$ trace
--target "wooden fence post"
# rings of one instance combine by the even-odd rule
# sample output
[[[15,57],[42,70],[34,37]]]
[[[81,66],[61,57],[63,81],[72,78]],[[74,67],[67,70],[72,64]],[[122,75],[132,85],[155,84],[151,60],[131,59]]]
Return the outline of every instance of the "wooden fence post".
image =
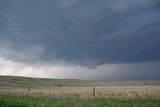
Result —
[[[147,98],[148,95],[147,84],[143,85],[145,86],[145,92]]]
[[[15,88],[16,84],[14,82],[13,87],[13,95],[15,92]]]
[[[17,81],[18,83],[19,79],[13,79],[15,78],[12,79],[13,83],[13,95],[15,93],[16,83]]]
[[[51,86],[49,86],[49,96],[51,93]]]
[[[93,97],[95,98],[96,97],[96,93],[95,86],[93,86]]]

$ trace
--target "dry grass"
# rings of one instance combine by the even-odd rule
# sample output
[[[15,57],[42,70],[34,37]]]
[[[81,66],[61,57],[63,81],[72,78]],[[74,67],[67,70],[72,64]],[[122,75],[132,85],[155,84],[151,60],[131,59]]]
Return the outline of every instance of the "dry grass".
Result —
[[[160,81],[94,81],[72,80],[66,80],[44,79],[33,78],[13,77],[0,77],[0,105],[6,107],[10,107],[17,106],[15,107],[27,106],[31,106],[44,107],[45,104],[48,107],[63,107],[67,105],[70,107],[72,106],[79,107],[89,107],[87,106],[94,107],[99,107],[101,104],[101,107],[118,107],[116,106],[122,107],[126,106],[127,107],[136,106],[134,107],[140,106],[147,107],[158,107],[160,98]],[[93,91],[93,86],[95,86],[96,94],[94,98]],[[148,85],[146,89],[144,85],[146,82]],[[13,79],[19,80],[17,81],[13,81]]]
[[[147,98],[145,97],[160,99],[160,81],[94,81],[74,80],[63,80],[51,79],[47,79],[41,78],[43,79],[35,78],[18,77],[0,76],[0,94],[24,96],[54,96],[58,98],[62,98],[75,97],[87,99],[94,98],[93,95],[93,85],[97,86],[96,87],[96,98],[117,98],[122,99]],[[147,93],[144,85],[146,83],[148,84],[147,89]],[[16,85],[14,90],[14,84]],[[17,80],[18,81],[13,81],[13,80]]]
[[[37,88],[30,88],[30,90],[29,90],[26,88],[16,88],[13,93],[13,88],[1,88],[0,93],[1,94],[24,96],[54,96],[58,98],[79,97],[79,98],[88,99],[93,98],[93,88],[90,86],[83,87],[63,86],[61,87],[53,87],[47,88],[49,87]],[[143,99],[147,97],[148,99],[148,97],[156,99],[160,99],[160,86],[148,86],[147,89],[147,94],[144,86],[96,86],[96,98],[110,98],[127,99],[132,99],[139,98]]]

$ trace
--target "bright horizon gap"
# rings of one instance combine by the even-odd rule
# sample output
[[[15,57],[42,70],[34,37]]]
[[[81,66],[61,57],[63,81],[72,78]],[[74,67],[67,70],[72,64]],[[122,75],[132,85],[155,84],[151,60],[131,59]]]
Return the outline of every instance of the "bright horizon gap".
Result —
[[[159,76],[155,74],[158,72],[159,72],[160,68],[159,64],[160,62],[154,62],[138,63],[134,63],[114,64],[105,64],[98,66],[95,68],[90,68],[73,65],[69,64],[67,65],[63,64],[59,65],[55,64],[49,65],[33,65],[22,63],[6,60],[1,58],[0,61],[1,66],[0,69],[0,75],[21,76],[29,77],[44,78],[63,79],[73,79],[90,80],[137,80],[158,80],[159,78]],[[132,72],[136,72],[140,72],[136,74],[132,74]],[[144,76],[145,73],[149,74],[149,76]],[[135,77],[139,77],[138,78],[134,79]],[[155,72],[154,74],[152,73]]]

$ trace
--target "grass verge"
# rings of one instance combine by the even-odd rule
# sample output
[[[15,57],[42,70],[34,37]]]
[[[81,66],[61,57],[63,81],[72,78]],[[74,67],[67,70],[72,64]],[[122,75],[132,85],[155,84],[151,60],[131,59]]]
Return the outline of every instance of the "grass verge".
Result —
[[[43,97],[25,96],[20,96],[4,95],[0,95],[0,107],[160,107],[160,100],[154,99],[138,99],[132,100],[134,99],[129,100],[115,99],[81,99],[58,99],[54,97]]]

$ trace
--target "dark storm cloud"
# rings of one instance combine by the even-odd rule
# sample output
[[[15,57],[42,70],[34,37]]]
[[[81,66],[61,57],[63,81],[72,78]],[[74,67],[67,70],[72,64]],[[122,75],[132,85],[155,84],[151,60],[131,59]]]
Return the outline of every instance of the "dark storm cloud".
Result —
[[[0,55],[6,58],[18,61],[30,62],[53,62],[56,60],[61,60],[85,66],[93,67],[93,66],[102,64],[107,63],[138,62],[153,61],[160,61],[160,41],[160,4],[159,0],[120,0],[122,1],[114,0],[53,0],[46,0],[48,1],[40,0],[0,0]]]

